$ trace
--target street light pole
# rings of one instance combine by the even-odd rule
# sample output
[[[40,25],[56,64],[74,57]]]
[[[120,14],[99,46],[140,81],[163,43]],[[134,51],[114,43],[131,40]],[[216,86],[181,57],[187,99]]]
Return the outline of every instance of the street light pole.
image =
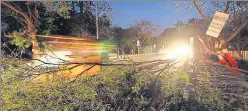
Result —
[[[99,37],[98,36],[98,1],[96,1],[96,31],[97,41]]]
[[[156,53],[156,45],[154,43],[154,53]]]
[[[96,1],[96,6],[95,4],[96,8],[95,6],[96,12],[96,31],[97,45],[97,49],[99,52],[100,53],[99,45],[98,38],[99,40],[98,33],[98,1]]]
[[[137,41],[138,52],[138,56],[140,53],[140,41],[138,39]]]
[[[3,68],[1,62],[0,64],[0,87],[2,87],[2,76]],[[0,111],[2,110],[2,106],[3,102],[2,93],[0,89]],[[1,46],[2,46],[1,42],[2,44],[1,39],[1,34],[0,36],[0,59],[3,59],[1,57],[2,57],[1,53],[2,54]],[[1,7],[1,0],[0,2],[0,9]],[[1,23],[1,19],[0,21]],[[0,15],[1,15],[1,14],[0,13]],[[0,32],[1,32],[1,31],[0,30]]]

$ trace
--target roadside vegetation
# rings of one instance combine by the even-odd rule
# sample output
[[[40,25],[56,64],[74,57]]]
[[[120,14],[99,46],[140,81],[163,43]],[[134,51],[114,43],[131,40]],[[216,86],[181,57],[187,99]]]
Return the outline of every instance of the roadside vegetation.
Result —
[[[200,74],[197,84],[192,84],[189,73],[181,67],[181,69],[167,68],[163,70],[151,72],[145,69],[137,72],[136,68],[134,67],[113,66],[103,67],[102,71],[98,74],[93,76],[84,77],[72,82],[62,80],[40,84],[30,82],[24,74],[25,68],[25,64],[21,61],[11,59],[5,60],[3,62],[6,69],[3,73],[3,85],[2,90],[4,102],[3,110],[19,110],[23,111],[44,110],[120,110],[168,110],[172,111],[183,110],[227,110],[231,111],[241,110],[245,110],[244,102],[234,98],[232,99],[228,99],[224,98],[223,92],[210,82],[214,78],[210,74],[210,72],[205,72]],[[245,99],[247,102],[247,96],[244,95]],[[201,68],[209,68],[205,66]],[[195,90],[192,91],[193,87]]]
[[[1,2],[2,36],[12,35],[12,38],[2,38],[1,55],[1,89],[2,111],[47,111],[80,111],[85,110],[100,111],[113,111],[124,110],[136,111],[140,110],[147,111],[159,110],[164,111],[176,111],[180,110],[193,111],[214,111],[218,110],[231,111],[248,111],[248,88],[247,79],[243,76],[236,76],[232,74],[224,67],[219,65],[207,63],[210,58],[204,58],[206,53],[215,54],[214,43],[220,40],[204,35],[211,20],[212,16],[216,10],[225,12],[230,14],[230,18],[225,28],[222,32],[221,37],[226,40],[228,44],[238,50],[247,50],[248,46],[247,33],[248,32],[247,25],[248,21],[247,11],[248,7],[247,2],[243,2],[225,1],[221,2],[217,1],[190,2],[190,8],[194,7],[202,18],[192,18],[186,23],[179,21],[172,27],[167,28],[157,37],[153,37],[153,33],[158,31],[158,27],[148,20],[137,20],[126,29],[121,27],[112,25],[111,20],[112,9],[109,2],[85,1],[65,1],[61,2],[57,1],[7,1]],[[174,43],[175,40],[188,41],[189,37],[199,35],[198,39],[195,43],[197,48],[193,73],[189,73],[186,65],[182,67],[168,67],[165,62],[164,67],[156,70],[146,69],[141,69],[132,62],[126,61],[115,66],[113,61],[104,60],[100,63],[101,71],[95,75],[80,77],[71,81],[66,80],[58,74],[56,74],[56,70],[60,70],[60,73],[66,72],[63,68],[58,65],[54,67],[41,66],[37,67],[28,65],[32,60],[32,48],[39,45],[39,51],[44,51],[48,50],[53,46],[37,41],[35,35],[48,35],[52,34],[65,35],[69,35],[77,37],[91,37],[96,35],[96,22],[99,26],[99,36],[104,37],[116,44],[118,50],[123,54],[131,50],[138,53],[137,40],[141,42],[140,47],[141,53],[149,53],[153,51],[152,47],[156,44],[158,49]],[[57,81],[39,83],[34,83],[33,78],[48,71],[53,73],[46,74]],[[199,41],[201,37],[205,43]],[[202,13],[206,11],[206,16]],[[96,11],[99,15],[95,15]],[[83,63],[76,65],[84,65]]]

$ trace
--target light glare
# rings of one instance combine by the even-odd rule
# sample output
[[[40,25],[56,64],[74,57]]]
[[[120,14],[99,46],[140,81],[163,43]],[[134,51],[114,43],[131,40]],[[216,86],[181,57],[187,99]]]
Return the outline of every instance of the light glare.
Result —
[[[176,58],[180,57],[179,58],[188,56],[191,51],[190,48],[183,46],[179,47],[174,49],[175,50],[164,51],[167,56],[166,58],[169,59]]]

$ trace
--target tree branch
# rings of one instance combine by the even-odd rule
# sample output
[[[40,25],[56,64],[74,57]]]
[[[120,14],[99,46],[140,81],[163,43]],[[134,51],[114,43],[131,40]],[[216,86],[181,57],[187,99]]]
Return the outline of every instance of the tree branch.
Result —
[[[32,14],[30,7],[30,1],[27,1],[27,5],[26,3],[28,11],[30,18],[31,20]]]
[[[29,19],[31,21],[26,13],[21,10],[18,9],[18,8],[7,2],[2,2],[2,4],[6,6],[16,12],[22,15],[25,19]]]
[[[80,73],[75,77],[76,78],[69,82],[70,83],[71,83],[75,81],[83,74],[87,71],[94,67],[96,65],[93,65],[89,67]]]
[[[224,13],[227,13],[230,5],[230,1],[227,1],[227,4],[225,8]]]
[[[228,38],[226,42],[228,43],[229,42],[236,37],[237,34],[247,25],[248,21],[248,19],[246,19],[244,23],[236,30],[234,34],[230,35],[232,36]]]
[[[41,24],[39,20],[38,19],[37,14],[36,15],[35,17],[31,10],[30,5],[30,1],[27,1],[27,6],[30,17],[30,19],[33,18],[36,26],[39,26]],[[35,5],[34,12],[37,13],[37,9],[36,3]]]
[[[216,53],[216,52],[212,50],[207,47],[205,42],[200,36],[196,36],[199,41],[200,41],[203,46],[203,47],[206,51],[207,53],[215,55],[218,55],[218,53]]]
[[[82,64],[78,64],[73,66],[74,67],[65,68],[59,69],[61,68],[54,70],[49,70],[41,73],[33,74],[28,74],[32,71],[36,71],[37,73],[37,69],[35,68],[41,67],[41,66],[46,64],[41,64],[34,67],[31,67],[31,69],[25,72],[27,75],[22,75],[22,77],[23,77],[38,76],[43,74],[47,74],[56,72],[61,71],[71,70],[77,67],[82,66]]]
[[[195,25],[193,25],[193,29],[195,33],[197,39],[199,40],[203,47],[205,51],[203,51],[209,54],[217,55],[219,54],[215,51],[207,47],[205,40],[202,39],[201,35],[197,29]]]
[[[34,31],[35,28],[33,24],[31,19],[29,18],[28,14],[14,6],[8,2],[2,2],[2,4],[16,12],[23,16],[25,19],[25,23],[30,27],[28,27],[30,31]]]
[[[38,61],[44,64],[51,65],[69,65],[74,64],[89,65],[95,65],[106,66],[121,65],[133,65],[131,64],[107,64],[96,62],[71,62],[63,64],[57,63],[53,63],[47,62],[37,59],[31,59],[34,60]]]
[[[15,16],[11,14],[8,15],[4,17],[12,17],[18,21],[24,28],[26,26],[22,23],[25,23],[25,19],[24,19],[20,17]]]
[[[201,17],[205,20],[209,22],[211,22],[211,19],[207,18],[202,12],[200,8],[198,6],[194,0],[193,2],[194,6],[197,10]]]

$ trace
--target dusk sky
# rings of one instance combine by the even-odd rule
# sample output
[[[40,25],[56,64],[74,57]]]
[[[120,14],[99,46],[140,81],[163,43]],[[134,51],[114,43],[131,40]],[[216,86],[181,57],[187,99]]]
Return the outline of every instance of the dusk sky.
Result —
[[[180,20],[184,22],[191,18],[195,17],[198,18],[199,16],[195,9],[193,8],[189,10],[186,11],[184,6],[182,6],[186,3],[180,2],[179,3],[179,9],[175,7],[177,3],[173,2],[169,2],[163,1],[165,2],[160,1],[154,2],[147,1],[141,2],[136,1],[134,2],[130,1],[126,2],[122,1],[119,1],[115,2],[111,2],[111,6],[112,6],[114,12],[113,15],[113,25],[117,25],[122,27],[125,28],[129,27],[134,21],[135,20],[139,20],[141,19],[148,20],[152,21],[155,25],[159,25],[161,33],[165,28],[170,27],[172,27],[176,22]]]

